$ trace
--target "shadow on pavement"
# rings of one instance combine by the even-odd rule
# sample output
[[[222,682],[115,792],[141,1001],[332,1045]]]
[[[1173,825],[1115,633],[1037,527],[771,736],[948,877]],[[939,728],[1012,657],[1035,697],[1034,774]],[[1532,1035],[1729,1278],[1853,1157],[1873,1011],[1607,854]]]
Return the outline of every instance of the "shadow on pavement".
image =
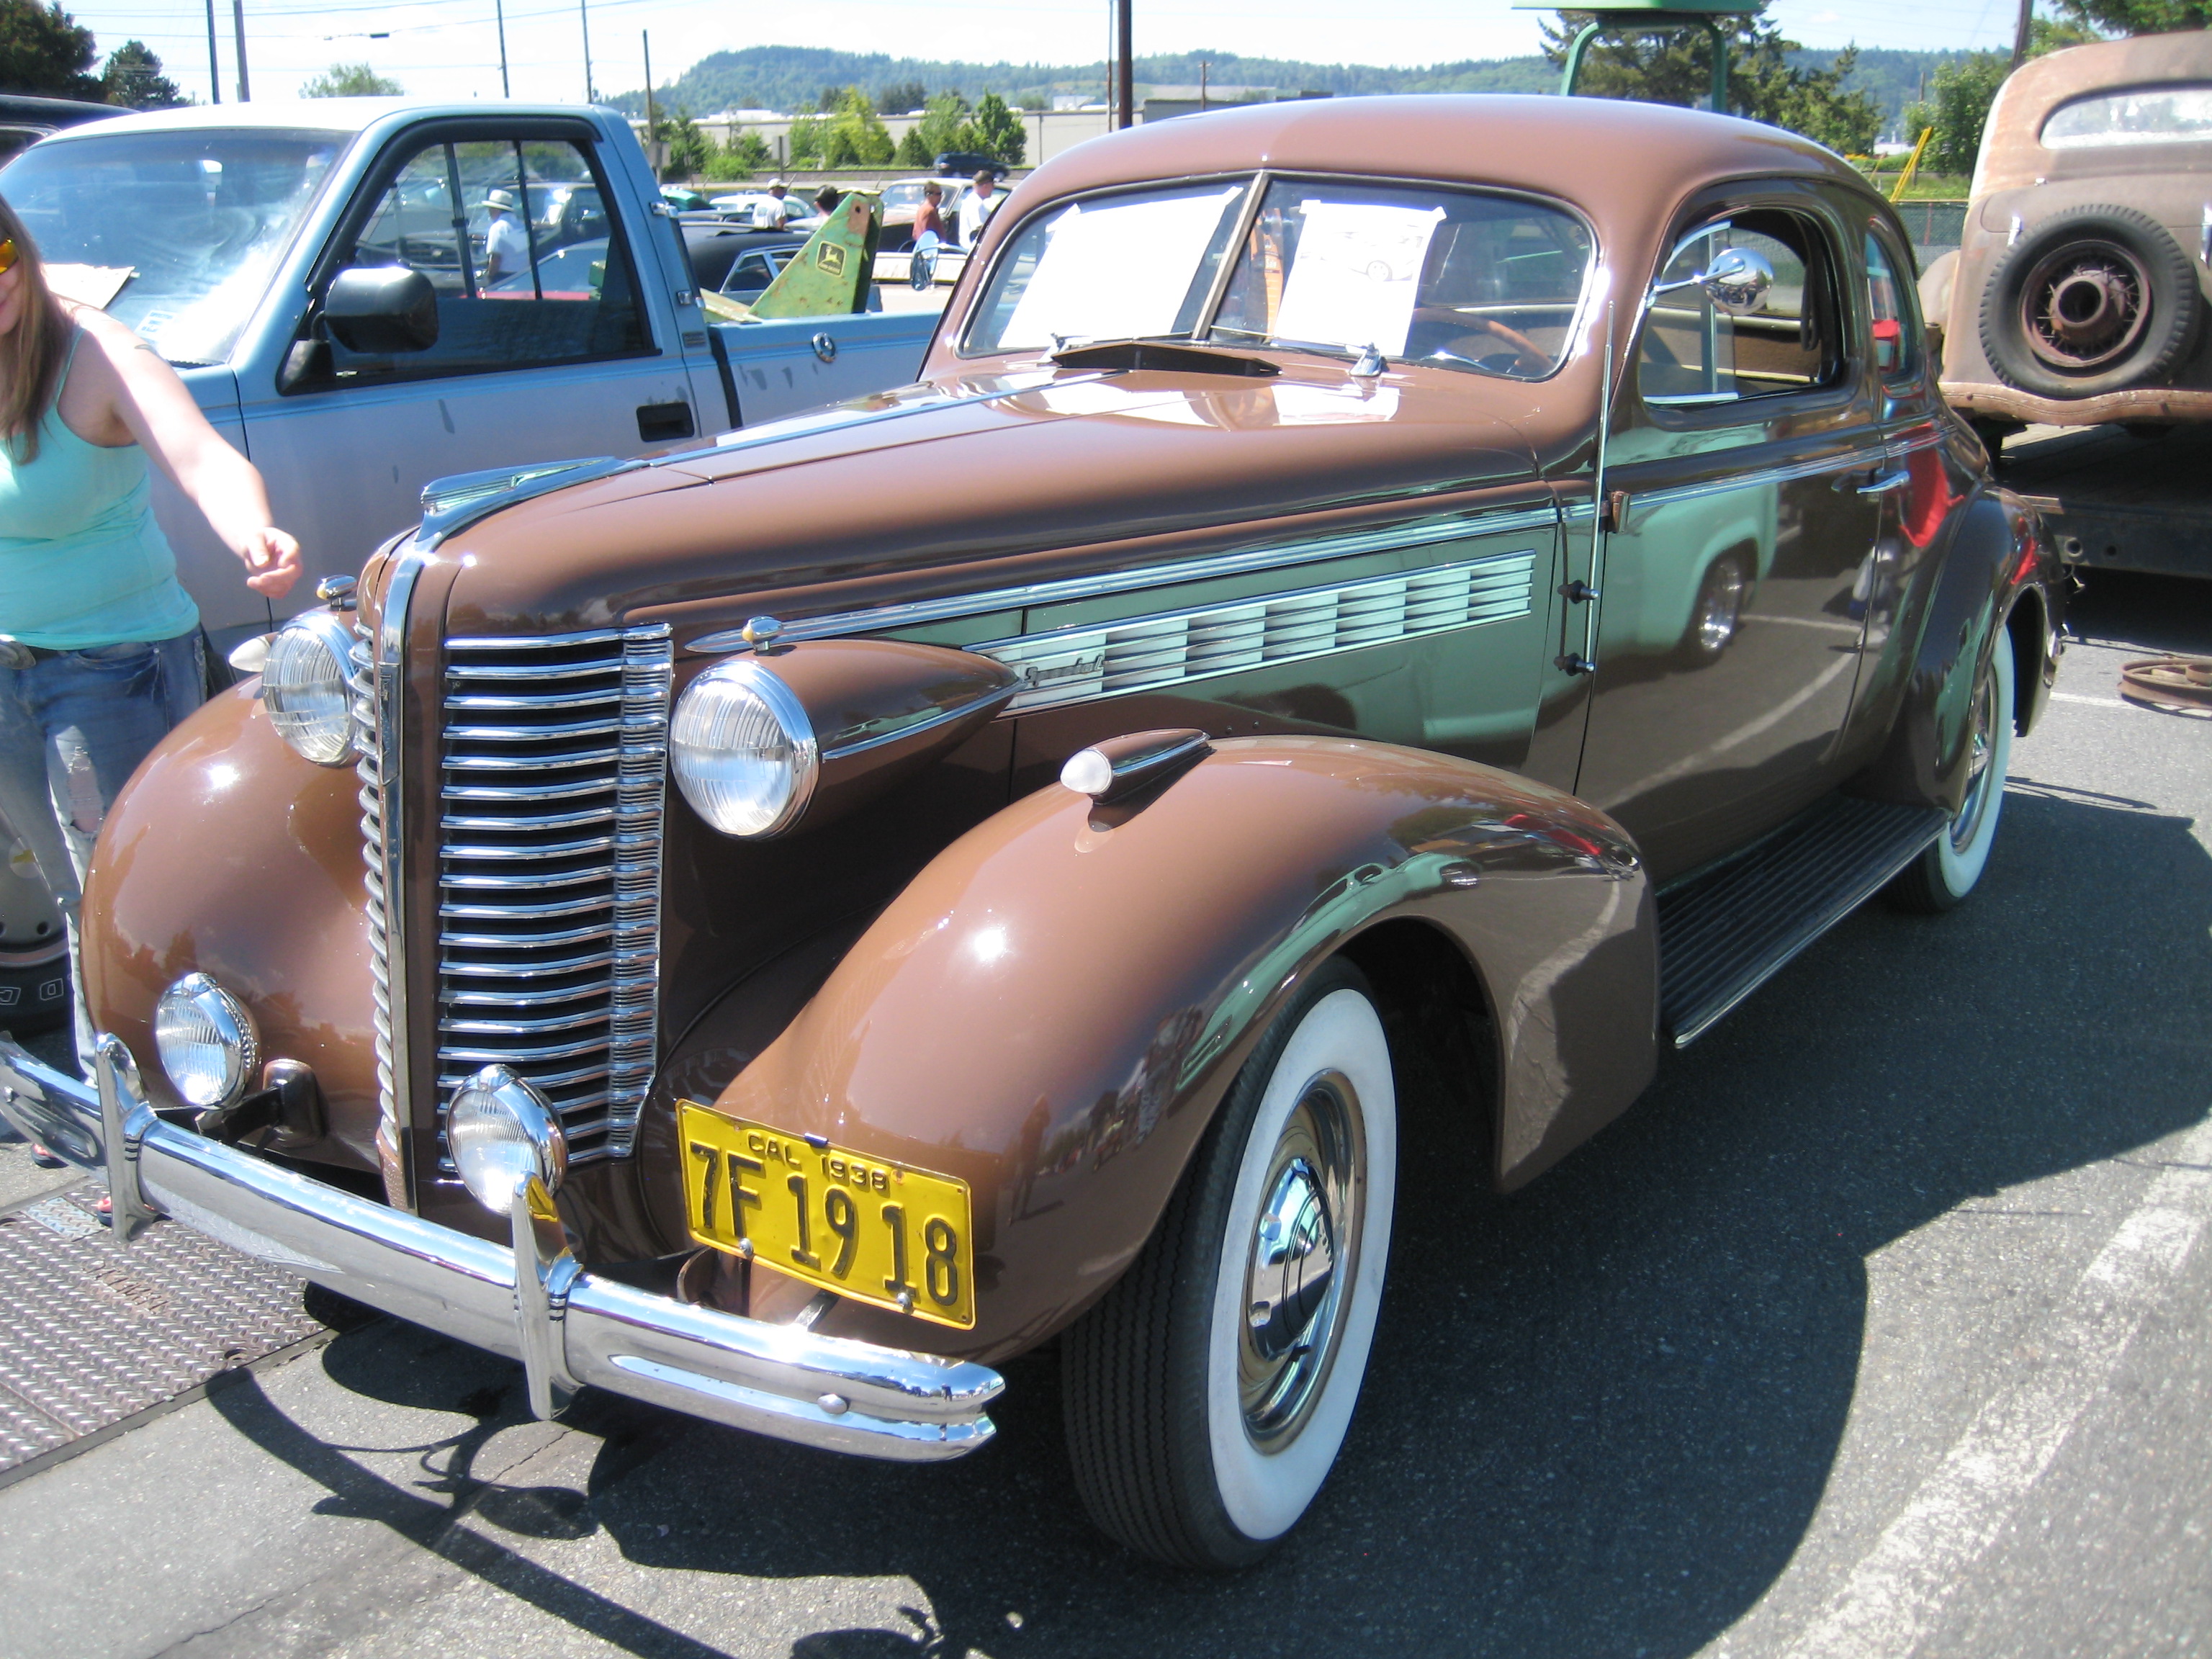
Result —
[[[2202,1043],[2177,1038],[2171,1009],[2212,1004],[2212,864],[2184,822],[2101,798],[2016,786],[1982,892],[1948,919],[1912,919],[1870,905],[1662,1073],[1631,1115],[1527,1192],[1504,1200],[1474,1191],[1476,1159],[1437,1143],[1406,1170],[1389,1291],[1363,1403],[1339,1468],[1306,1521],[1271,1559],[1241,1576],[1214,1578],[1159,1570],[1115,1549],[1087,1528],[1066,1475],[1051,1356],[1012,1365],[997,1445],[969,1461],[929,1469],[861,1462],[753,1438],[598,1395],[577,1402],[571,1425],[605,1439],[586,1493],[514,1493],[468,1480],[469,1442],[514,1413],[514,1368],[387,1324],[338,1339],[325,1362],[342,1384],[446,1410],[470,1388],[482,1423],[425,1463],[445,1474],[444,1502],[386,1483],[234,1389],[224,1407],[241,1431],[325,1484],[348,1512],[373,1516],[519,1596],[635,1654],[706,1654],[699,1643],[453,1527],[457,1510],[528,1536],[574,1536],[601,1527],[637,1565],[765,1578],[908,1577],[927,1599],[894,1629],[822,1631],[797,1644],[800,1659],[868,1659],[897,1654],[1249,1654],[1389,1652],[1675,1656],[1693,1652],[1747,1611],[1791,1559],[1820,1499],[1851,1403],[1862,1350],[1868,1255],[1964,1201],[2129,1151],[2197,1120],[2205,1105]],[[396,1367],[379,1350],[411,1341],[422,1361]]]

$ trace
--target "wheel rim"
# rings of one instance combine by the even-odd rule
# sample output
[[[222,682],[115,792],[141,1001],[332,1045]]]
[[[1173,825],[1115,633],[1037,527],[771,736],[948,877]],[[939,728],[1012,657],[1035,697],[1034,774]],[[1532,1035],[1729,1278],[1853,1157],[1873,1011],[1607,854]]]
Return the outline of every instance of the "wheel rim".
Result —
[[[1993,750],[1994,711],[1996,695],[1992,672],[1985,668],[1978,679],[1971,711],[1972,723],[1966,792],[1960,810],[1952,822],[1948,836],[1954,852],[1963,852],[1974,840],[1987,807]]]
[[[1697,623],[1697,635],[1699,649],[1706,655],[1717,654],[1727,647],[1737,629],[1744,589],[1744,577],[1732,562],[1716,566],[1706,583]]]
[[[1340,1341],[1346,1286],[1356,1279],[1364,1188],[1356,1097],[1346,1078],[1334,1072],[1313,1079],[1285,1122],[1270,1159],[1263,1202],[1248,1247],[1237,1354],[1239,1398],[1246,1434],[1262,1450],[1279,1448],[1296,1437],[1317,1401]]]
[[[2077,374],[2102,368],[2124,356],[2140,341],[2149,319],[2150,275],[2132,254],[2112,243],[2099,240],[2065,246],[2044,257],[2030,272],[2021,289],[2022,333],[2033,353],[2045,366]]]

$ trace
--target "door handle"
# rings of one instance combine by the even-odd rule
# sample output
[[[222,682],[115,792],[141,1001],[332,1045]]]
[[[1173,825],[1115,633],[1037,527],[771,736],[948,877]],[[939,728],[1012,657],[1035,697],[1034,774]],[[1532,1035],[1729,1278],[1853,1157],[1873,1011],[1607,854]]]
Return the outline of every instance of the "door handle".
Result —
[[[649,442],[667,441],[687,439],[695,435],[696,430],[690,405],[686,401],[678,401],[640,405],[635,410],[638,434],[641,440]]]
[[[1880,496],[1907,487],[1911,482],[1911,473],[1899,470],[1882,473],[1875,473],[1856,486],[1856,495],[1866,497]]]

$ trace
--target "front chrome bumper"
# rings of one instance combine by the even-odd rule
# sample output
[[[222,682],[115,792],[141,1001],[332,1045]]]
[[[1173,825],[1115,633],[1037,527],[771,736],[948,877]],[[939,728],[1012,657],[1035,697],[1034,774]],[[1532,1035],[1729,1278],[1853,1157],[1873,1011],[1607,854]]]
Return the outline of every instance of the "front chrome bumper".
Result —
[[[901,1462],[958,1457],[984,1444],[995,1431],[984,1409],[1004,1388],[999,1374],[981,1364],[820,1335],[796,1325],[773,1325],[675,1301],[591,1274],[574,1260],[541,1188],[517,1193],[511,1249],[344,1193],[163,1121],[149,1106],[127,1047],[107,1036],[99,1046],[96,1089],[53,1070],[0,1036],[0,1113],[21,1133],[108,1181],[117,1238],[126,1244],[152,1220],[165,1217],[395,1316],[523,1361],[532,1409],[548,1417],[580,1386],[593,1385],[726,1425],[830,1449]]]

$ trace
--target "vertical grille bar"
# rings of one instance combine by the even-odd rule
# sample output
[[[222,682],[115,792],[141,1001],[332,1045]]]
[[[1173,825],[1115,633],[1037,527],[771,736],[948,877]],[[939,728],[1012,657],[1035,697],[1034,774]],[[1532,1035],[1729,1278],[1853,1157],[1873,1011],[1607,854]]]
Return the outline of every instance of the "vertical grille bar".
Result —
[[[657,1033],[660,844],[672,651],[669,628],[657,626],[550,635],[449,639],[446,643],[444,721],[441,741],[438,1089],[441,1102],[471,1072],[502,1062],[539,1088],[562,1117],[574,1162],[629,1155],[654,1062]]]

